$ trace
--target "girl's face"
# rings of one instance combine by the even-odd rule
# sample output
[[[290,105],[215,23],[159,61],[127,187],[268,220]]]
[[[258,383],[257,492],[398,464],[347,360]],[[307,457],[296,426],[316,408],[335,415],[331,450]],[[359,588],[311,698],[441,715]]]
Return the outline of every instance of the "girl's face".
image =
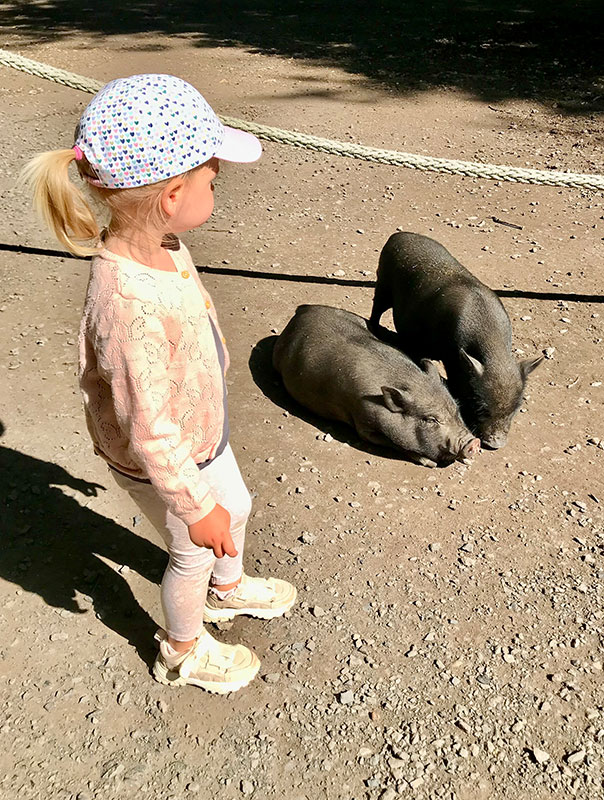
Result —
[[[166,200],[168,207],[164,206],[170,217],[169,226],[169,231],[176,234],[195,228],[205,223],[212,213],[214,206],[214,190],[213,181],[219,173],[219,159],[214,157],[205,164],[194,170],[187,180],[176,184],[171,190],[168,186]]]

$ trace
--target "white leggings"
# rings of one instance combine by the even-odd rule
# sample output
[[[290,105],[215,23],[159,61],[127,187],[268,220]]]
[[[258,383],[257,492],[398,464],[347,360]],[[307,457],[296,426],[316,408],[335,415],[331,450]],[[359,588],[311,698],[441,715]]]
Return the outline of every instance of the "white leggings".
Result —
[[[151,484],[133,480],[123,474],[110,470],[117,484],[128,493],[165,541],[169,555],[169,561],[161,585],[161,598],[167,634],[176,641],[191,641],[199,636],[203,626],[203,612],[210,578],[213,584],[226,585],[235,582],[241,575],[246,523],[251,510],[251,499],[229,444],[223,453],[203,469],[203,480],[209,484],[213,498],[231,514],[230,531],[237,554],[234,558],[226,555],[218,560],[212,550],[195,545],[190,539],[187,526],[167,510],[165,505]]]

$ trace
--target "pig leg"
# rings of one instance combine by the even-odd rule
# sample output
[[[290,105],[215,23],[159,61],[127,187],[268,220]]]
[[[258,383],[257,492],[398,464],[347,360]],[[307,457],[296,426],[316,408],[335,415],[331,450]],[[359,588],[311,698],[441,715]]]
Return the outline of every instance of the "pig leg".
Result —
[[[437,462],[427,458],[414,453],[408,453],[408,459],[419,465],[424,467],[433,468],[437,466]]]
[[[361,438],[374,444],[385,447],[392,450],[394,443],[380,432],[371,427],[357,426],[357,432]],[[422,466],[432,468],[437,466],[437,463],[425,457],[410,451],[404,451],[404,454],[409,460]]]
[[[392,308],[392,301],[388,291],[382,283],[381,285],[378,279],[374,295],[373,305],[369,323],[370,330],[374,331],[379,330],[379,322],[382,316],[388,309]]]

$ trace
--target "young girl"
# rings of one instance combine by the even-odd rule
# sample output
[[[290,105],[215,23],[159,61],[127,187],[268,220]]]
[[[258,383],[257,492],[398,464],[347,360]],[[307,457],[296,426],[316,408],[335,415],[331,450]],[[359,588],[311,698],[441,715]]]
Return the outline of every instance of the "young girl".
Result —
[[[130,495],[165,540],[170,559],[160,588],[166,627],[158,632],[159,652],[153,668],[154,677],[163,684],[191,684],[222,694],[247,686],[259,670],[259,659],[249,648],[218,643],[203,627],[203,621],[229,620],[240,613],[266,619],[285,614],[294,604],[297,590],[285,580],[250,578],[242,572],[245,526],[252,504],[230,447],[225,380],[228,356],[210,297],[200,281],[189,254],[175,235],[203,224],[214,210],[213,182],[219,171],[219,161],[252,162],[261,156],[260,142],[252,135],[223,126],[207,102],[190,84],[173,76],[148,74],[112,81],[97,94],[85,110],[77,128],[74,147],[37,155],[23,172],[33,191],[34,204],[62,244],[75,255],[94,255],[80,330],[80,382],[88,428],[96,453],[106,460],[116,484]],[[80,189],[67,178],[71,161],[98,201],[108,209],[110,221],[102,233]]]

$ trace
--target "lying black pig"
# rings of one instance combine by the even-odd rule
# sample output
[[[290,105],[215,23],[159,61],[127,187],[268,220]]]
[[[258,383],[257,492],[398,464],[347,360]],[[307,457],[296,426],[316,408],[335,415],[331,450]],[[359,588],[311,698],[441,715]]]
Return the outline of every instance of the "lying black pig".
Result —
[[[441,245],[429,237],[407,232],[392,234],[380,255],[370,329],[377,333],[382,314],[392,307],[394,323],[402,347],[413,359],[428,358],[441,360],[446,370],[449,389],[459,403],[462,417],[484,445],[492,449],[500,448],[506,443],[512,420],[521,405],[524,388],[529,374],[542,362],[543,356],[518,362],[511,350],[512,331],[509,317],[496,294],[467,270]]]
[[[474,438],[461,419],[457,405],[445,387],[433,362],[425,360],[420,368],[401,352],[376,338],[368,329],[367,321],[354,313],[322,305],[301,305],[276,341],[273,354],[273,365],[280,372],[287,390],[296,401],[321,416],[345,422],[354,427],[361,438],[402,451],[411,459],[424,466],[432,467],[470,458],[479,450],[479,440]]]

